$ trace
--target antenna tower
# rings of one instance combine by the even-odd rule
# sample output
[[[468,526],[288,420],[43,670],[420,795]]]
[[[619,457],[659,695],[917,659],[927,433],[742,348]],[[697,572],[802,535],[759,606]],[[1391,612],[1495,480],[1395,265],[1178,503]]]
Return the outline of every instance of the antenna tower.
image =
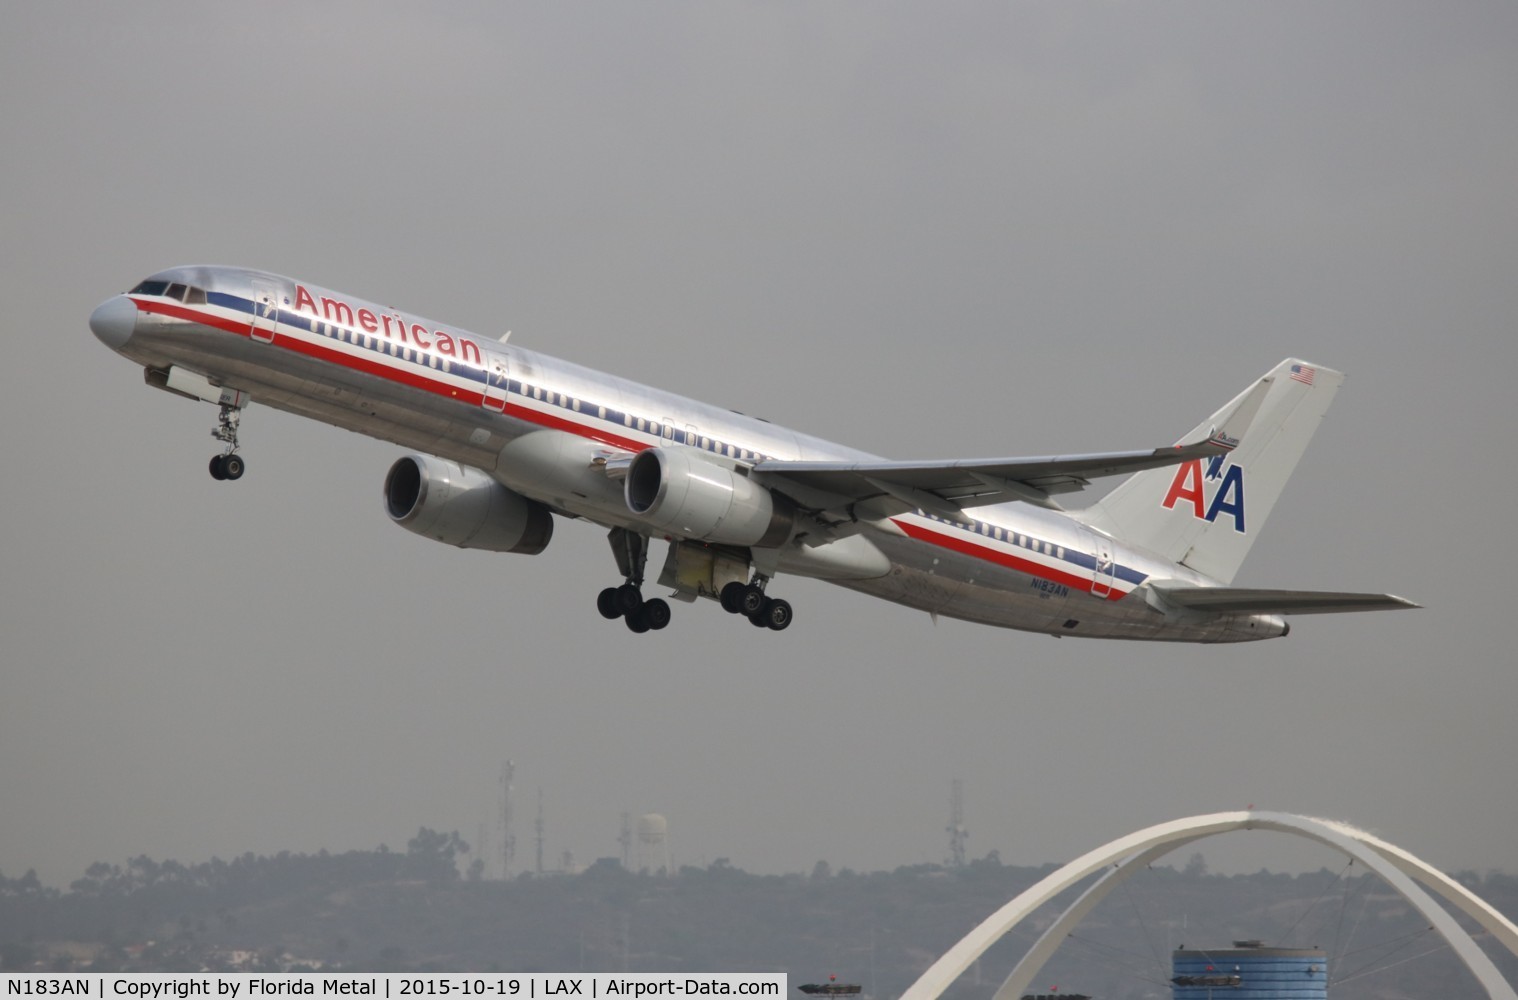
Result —
[[[544,825],[543,792],[540,785],[537,791],[537,815],[535,823],[535,855],[536,873],[541,876],[544,872],[543,861],[544,837]]]
[[[512,832],[513,811],[511,793],[515,767],[514,762],[508,759],[503,766],[500,780],[501,798],[502,841],[501,849],[502,861],[502,879],[510,878],[514,858],[515,838]]]
[[[951,784],[951,816],[946,831],[950,837],[950,855],[948,861],[949,865],[956,868],[966,866],[966,841],[969,834],[964,822],[963,809],[963,793],[962,780],[955,778]]]

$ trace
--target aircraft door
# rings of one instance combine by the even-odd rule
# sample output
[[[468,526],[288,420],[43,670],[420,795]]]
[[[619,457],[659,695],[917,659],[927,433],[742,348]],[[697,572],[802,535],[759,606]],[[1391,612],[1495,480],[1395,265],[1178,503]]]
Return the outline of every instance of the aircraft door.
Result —
[[[1103,536],[1093,532],[1088,536],[1092,539],[1094,560],[1091,592],[1092,596],[1105,599],[1109,597],[1113,587],[1115,567],[1111,542]]]
[[[489,410],[500,413],[505,411],[509,387],[508,368],[508,360],[505,356],[486,349],[485,386],[482,395],[482,406]]]
[[[262,279],[253,279],[253,312],[250,330],[251,337],[254,341],[269,343],[273,340],[278,319],[279,299],[279,289],[276,284]]]

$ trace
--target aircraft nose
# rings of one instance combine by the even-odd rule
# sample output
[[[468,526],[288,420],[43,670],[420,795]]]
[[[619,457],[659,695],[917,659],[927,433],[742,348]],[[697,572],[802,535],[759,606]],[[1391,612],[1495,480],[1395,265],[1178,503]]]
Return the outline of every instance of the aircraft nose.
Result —
[[[95,309],[89,320],[91,330],[99,340],[114,350],[119,351],[131,337],[134,331],[137,317],[137,306],[125,295],[119,295],[105,301]]]

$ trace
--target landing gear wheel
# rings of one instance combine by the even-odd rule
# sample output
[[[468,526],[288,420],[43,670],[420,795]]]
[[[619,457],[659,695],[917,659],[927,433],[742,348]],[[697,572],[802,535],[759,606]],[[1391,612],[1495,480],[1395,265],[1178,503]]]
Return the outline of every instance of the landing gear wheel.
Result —
[[[746,616],[752,617],[758,615],[763,611],[766,600],[763,590],[755,585],[746,585],[741,597],[740,612]]]
[[[645,621],[651,630],[660,630],[667,626],[671,619],[671,609],[664,599],[654,598],[644,603],[642,607],[637,614]]]
[[[792,609],[788,602],[782,599],[774,599],[767,602],[761,614],[762,621],[769,628],[776,631],[781,631],[788,627],[793,619]]]
[[[618,605],[618,588],[609,587],[602,590],[597,596],[597,608],[602,617],[609,620],[624,616]]]
[[[748,621],[754,626],[760,628],[768,628],[768,625],[762,612],[746,616]]]
[[[224,481],[227,477],[224,468],[223,460],[226,456],[218,454],[212,457],[209,464],[209,471],[212,478],[218,481]]]
[[[651,626],[644,613],[641,609],[626,617],[626,623],[629,630],[640,635],[650,630]]]
[[[221,467],[225,480],[234,481],[241,478],[245,470],[245,464],[241,456],[234,454],[227,454],[222,456]]]
[[[636,585],[629,583],[616,588],[616,607],[620,614],[631,619],[643,605],[640,590]]]
[[[741,581],[732,581],[725,585],[720,592],[720,602],[724,611],[733,614],[741,613],[745,593],[749,586]]]

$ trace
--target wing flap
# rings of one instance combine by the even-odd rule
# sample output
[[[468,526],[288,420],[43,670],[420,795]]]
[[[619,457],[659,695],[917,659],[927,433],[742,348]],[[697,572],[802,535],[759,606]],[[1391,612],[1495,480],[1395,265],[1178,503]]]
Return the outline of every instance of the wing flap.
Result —
[[[1148,586],[1156,591],[1166,603],[1189,610],[1223,614],[1319,614],[1420,608],[1418,604],[1390,594],[1222,587],[1168,586],[1161,583],[1152,583]]]

